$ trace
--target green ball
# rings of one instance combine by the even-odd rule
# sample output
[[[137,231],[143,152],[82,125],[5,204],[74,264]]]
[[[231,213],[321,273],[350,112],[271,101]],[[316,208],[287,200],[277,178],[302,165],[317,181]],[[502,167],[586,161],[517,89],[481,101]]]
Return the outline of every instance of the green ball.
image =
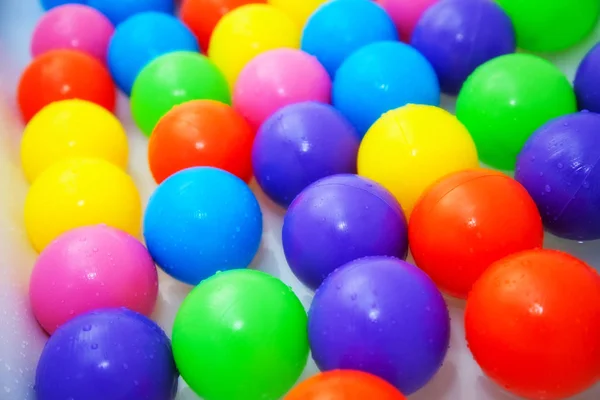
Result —
[[[131,108],[133,119],[144,134],[150,135],[161,117],[167,113],[174,106],[193,100],[205,99],[218,101],[227,104],[231,104],[231,96],[228,84],[224,76],[214,63],[204,56],[198,53],[186,51],[178,51],[159,56],[148,64],[139,74],[134,83],[131,96]]]
[[[260,271],[246,269],[222,272],[202,282],[187,296],[176,315],[172,335],[173,352],[178,369],[190,388],[205,400],[277,400],[291,389],[301,374],[307,362],[309,350],[307,334],[307,317],[305,309],[293,291],[280,280]]]
[[[600,0],[496,0],[510,17],[515,27],[518,46],[526,50],[540,52],[554,52],[564,50],[576,44],[586,37],[593,29],[600,14]]]
[[[514,170],[517,157],[523,146],[532,133],[549,120],[562,115],[577,112],[575,93],[566,77],[559,69],[549,62],[537,56],[525,54],[509,54],[490,60],[476,69],[465,82],[458,96],[456,106],[456,115],[469,131],[477,147],[480,160],[490,166],[504,170]]]

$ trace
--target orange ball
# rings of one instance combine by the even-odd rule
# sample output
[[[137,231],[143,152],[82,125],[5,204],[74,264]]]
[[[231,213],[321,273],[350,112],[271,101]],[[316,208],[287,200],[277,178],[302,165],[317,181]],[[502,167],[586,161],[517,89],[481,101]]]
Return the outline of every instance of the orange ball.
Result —
[[[432,185],[422,196],[415,206],[409,221],[409,238],[410,248],[416,264],[430,276],[441,290],[453,296],[465,299],[473,284],[490,264],[510,254],[521,251],[541,247],[543,242],[543,224],[536,205],[524,187],[515,180],[502,173],[486,169],[473,169],[450,174]]]
[[[363,400],[367,399],[388,400],[407,400],[396,388],[386,381],[376,376],[364,372],[349,370],[333,370],[320,373],[302,382],[289,392],[283,400]]]
[[[176,106],[161,118],[151,135],[148,147],[148,158],[151,172],[156,182],[160,183],[171,175],[183,169],[198,166],[211,166],[225,170],[248,182],[252,176],[251,152],[255,133],[245,119],[231,107],[220,102],[209,100],[195,100]]]
[[[496,262],[478,280],[468,297],[465,314],[465,326],[467,342],[475,359],[486,374],[509,391],[529,399],[550,400],[567,398],[587,389],[597,381],[600,373],[600,275],[584,262],[563,252],[537,249],[514,254]]]
[[[69,99],[77,99],[86,100],[97,104],[112,112],[114,111],[116,100],[116,88],[108,71],[102,63],[90,55],[74,50],[59,49],[50,51],[39,56],[32,61],[22,74],[18,87],[18,101],[23,119],[27,122],[39,111],[52,102]]]
[[[180,15],[181,19],[196,36],[200,44],[202,50],[206,52],[208,48],[211,35],[218,22],[225,14],[234,9],[244,5],[258,3],[265,3],[267,0],[184,0],[181,6]]]

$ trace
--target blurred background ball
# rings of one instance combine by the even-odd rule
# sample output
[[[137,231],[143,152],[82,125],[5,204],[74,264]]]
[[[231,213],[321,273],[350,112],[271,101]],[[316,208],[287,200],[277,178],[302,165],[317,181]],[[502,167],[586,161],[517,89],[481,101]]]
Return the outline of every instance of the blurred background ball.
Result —
[[[48,10],[52,8],[66,4],[84,4],[88,1],[86,0],[40,0],[40,2],[44,10]]]
[[[173,14],[175,10],[177,0],[120,0],[116,1],[112,0],[87,0],[87,5],[91,7],[95,8],[107,16],[115,26],[117,26],[129,18],[139,13],[150,11],[160,12],[169,14]]]
[[[84,314],[70,321],[57,330],[48,340],[43,350],[36,370],[35,387],[36,399],[47,400],[78,398],[89,400],[125,399],[173,400],[177,391],[178,374],[173,358],[171,344],[166,334],[155,322],[140,314],[123,308],[117,309],[103,309]]]
[[[380,41],[397,40],[397,33],[392,21],[383,9],[374,2],[359,0],[331,0],[319,7],[310,17],[303,28],[301,44],[302,50],[316,57],[318,61],[322,64],[333,79],[339,67],[348,56],[363,46]]]
[[[410,43],[427,58],[435,70],[443,92],[452,95],[456,95],[467,78],[478,66],[498,56],[515,52],[516,43],[515,35],[511,20],[499,6],[491,0],[443,0],[436,3],[426,10],[413,31]]]
[[[515,177],[529,192],[539,209],[546,229],[553,234],[563,238],[582,241],[600,239],[600,172],[596,167],[600,158],[600,114],[588,112],[581,112],[553,119],[536,131],[527,142],[518,158]]]
[[[262,215],[258,202],[249,187],[242,180],[227,172],[213,167],[193,167],[175,173],[160,184],[150,198],[144,217],[144,237],[150,253],[158,266],[174,278],[191,285],[196,285],[217,272],[248,267],[258,250],[262,233]]]
[[[579,109],[600,113],[600,43],[598,43],[586,54],[578,67],[574,81],[574,87],[577,98]]]
[[[268,3],[284,11],[284,12],[295,20],[299,27],[303,28],[305,25],[308,19],[321,5],[327,2],[327,0],[268,0]]]
[[[408,249],[406,220],[400,206],[390,193],[378,184],[367,179],[351,174],[329,176],[317,181],[302,191],[291,204],[284,218],[282,237],[283,248],[287,262],[295,276],[307,286],[315,291],[326,277],[336,269],[353,260],[368,256],[389,256],[405,258]]]
[[[158,292],[158,274],[153,261],[145,247],[137,239],[122,231],[105,225],[93,225],[73,229],[61,235],[44,249],[36,261],[30,279],[29,294],[34,315],[42,327],[50,334],[66,322],[77,316],[97,309],[123,307],[150,316],[154,308]]]
[[[437,3],[438,0],[376,0],[376,2],[382,6],[390,16],[394,22],[399,33],[400,39],[406,43],[410,42],[412,33],[422,15],[428,8]]]
[[[442,365],[448,348],[450,335],[450,321],[447,307],[441,294],[427,275],[418,268],[404,261],[391,257],[366,257],[351,262],[338,269],[327,278],[316,292],[309,311],[308,332],[310,346],[313,358],[321,371],[340,369],[352,369],[370,373],[386,380],[407,396],[421,388],[432,378]]]
[[[456,115],[469,131],[475,142],[481,161],[494,168],[505,170],[514,170],[517,156],[530,135],[543,124],[553,118],[576,111],[576,100],[572,86],[561,70],[547,60],[534,55],[519,53],[501,56],[489,61],[477,68],[464,84],[459,94],[456,105]]]
[[[510,392],[528,399],[545,400],[556,400],[568,398],[587,389],[597,382],[600,368],[600,276],[590,266],[570,255],[553,250],[531,250],[512,255],[496,262],[477,281],[468,297],[465,314],[465,328],[468,345],[475,359],[484,372],[494,381]]]
[[[372,125],[383,113],[408,104],[416,104],[439,105],[440,99],[440,90],[437,77],[433,68],[422,54],[409,45],[398,42],[389,41],[374,43],[363,47],[355,52],[346,59],[337,71],[333,84],[332,101],[334,106],[343,113],[355,127],[362,137]]]
[[[409,221],[409,240],[411,252],[417,266],[429,275],[442,291],[460,298],[466,298],[474,283],[490,264],[506,256],[519,251],[542,247],[543,239],[543,230],[542,221],[536,205],[523,186],[510,177],[499,172],[485,169],[471,169],[457,172],[444,177],[429,187],[417,202]]]
[[[302,102],[286,106],[277,111],[262,124],[256,136],[252,152],[252,161],[255,177],[262,190],[276,203],[286,208],[304,188],[320,179],[335,174],[356,173],[356,160],[360,140],[352,125],[336,110],[330,105],[317,102]]]
[[[281,48],[268,51],[258,55],[243,68],[236,82],[233,93],[233,105],[249,122],[256,129],[275,112],[286,105],[307,101],[318,101],[324,103],[329,103],[331,94],[331,81],[326,71],[316,58],[296,49]]]
[[[201,283],[188,295],[177,312],[173,328],[173,347],[175,359],[182,376],[196,394],[207,400],[246,400],[279,399],[295,384],[306,364],[309,351],[307,337],[307,316],[303,306],[292,289],[277,278],[257,270],[238,270],[220,273]]]

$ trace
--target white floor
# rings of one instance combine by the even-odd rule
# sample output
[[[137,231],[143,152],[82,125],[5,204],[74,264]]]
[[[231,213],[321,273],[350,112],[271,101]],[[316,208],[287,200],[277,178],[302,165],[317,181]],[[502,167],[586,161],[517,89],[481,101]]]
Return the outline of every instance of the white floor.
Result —
[[[28,276],[36,256],[27,241],[22,222],[22,204],[28,187],[19,168],[19,142],[22,126],[15,110],[15,89],[20,72],[29,61],[29,39],[34,26],[42,12],[36,0],[0,0],[0,400],[34,400],[33,382],[37,360],[46,338],[38,327],[29,310],[27,295]],[[504,400],[517,398],[504,392],[484,377],[465,346],[462,322],[463,305],[450,299],[452,323],[451,347],[444,365],[430,384],[409,398],[413,400]],[[256,267],[275,275],[293,287],[307,308],[313,295],[294,278],[286,264],[281,248],[280,239],[282,212],[275,208],[253,184],[254,189],[262,204],[265,217],[265,229],[262,247],[254,263]],[[129,114],[127,101],[122,98],[119,105],[119,115],[128,128],[131,151],[130,171],[137,181],[139,189],[146,200],[155,187],[147,166],[146,157],[147,139],[134,127]],[[161,274],[160,297],[154,317],[169,334],[177,307],[190,288]],[[547,237],[546,246],[566,250],[600,269],[600,242],[576,243]],[[570,52],[549,58],[572,77],[579,61],[588,49],[600,39],[600,24],[591,38]],[[577,400],[600,399],[600,384],[586,393],[578,396]],[[183,383],[177,400],[193,400],[198,399]],[[304,377],[314,374],[317,370],[312,362],[307,367]],[[445,99],[445,107],[452,109],[452,99]]]

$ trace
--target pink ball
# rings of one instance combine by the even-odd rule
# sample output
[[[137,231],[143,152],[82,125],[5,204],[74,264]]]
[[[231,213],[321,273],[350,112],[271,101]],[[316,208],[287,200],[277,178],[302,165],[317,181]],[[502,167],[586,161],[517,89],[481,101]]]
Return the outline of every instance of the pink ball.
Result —
[[[49,10],[39,21],[34,31],[31,46],[31,51],[34,58],[53,49],[75,49],[89,54],[105,63],[108,45],[114,31],[114,27],[108,18],[94,8],[79,4],[67,4]]]
[[[382,6],[388,13],[394,22],[398,30],[401,40],[408,43],[416,25],[424,11],[439,0],[377,0],[376,2]]]
[[[34,315],[42,327],[51,334],[60,326],[77,315],[100,308],[125,307],[148,316],[152,313],[158,294],[158,276],[156,267],[146,248],[134,237],[124,232],[105,225],[96,225],[77,228],[63,234],[45,248],[38,258],[33,269],[30,281],[29,295]]]
[[[248,63],[241,72],[234,87],[233,100],[233,105],[236,110],[247,119],[254,128],[258,128],[266,119],[279,109],[287,105],[311,100],[326,103],[330,103],[331,89],[331,80],[325,68],[318,62],[316,58],[300,50],[282,48],[265,52],[257,56]]]

